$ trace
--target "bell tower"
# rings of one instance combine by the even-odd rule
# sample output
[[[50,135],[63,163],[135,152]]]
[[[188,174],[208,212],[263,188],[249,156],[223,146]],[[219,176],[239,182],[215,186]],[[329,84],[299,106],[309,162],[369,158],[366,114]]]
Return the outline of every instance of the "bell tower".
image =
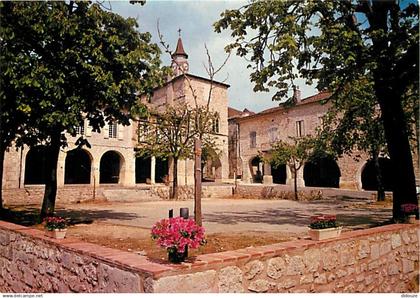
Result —
[[[178,30],[179,36],[175,52],[171,55],[172,59],[171,67],[172,67],[174,77],[178,76],[185,73],[188,73],[189,69],[188,56],[185,52],[182,41],[181,36],[181,29]]]

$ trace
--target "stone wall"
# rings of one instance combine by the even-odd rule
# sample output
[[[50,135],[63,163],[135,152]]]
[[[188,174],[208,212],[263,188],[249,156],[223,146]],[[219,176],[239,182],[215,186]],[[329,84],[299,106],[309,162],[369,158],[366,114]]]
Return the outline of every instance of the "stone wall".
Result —
[[[70,237],[63,240],[56,240],[45,237],[42,231],[32,229],[0,221],[0,292],[216,292],[360,292],[418,292],[419,268],[419,225],[397,224],[343,233],[339,238],[320,241],[315,241],[304,239],[295,241],[198,256],[194,261],[177,265],[162,263],[155,263],[143,256],[82,242]]]
[[[101,200],[125,202],[154,201],[152,200],[165,200],[169,199],[169,186],[161,185],[148,185],[133,187],[105,186],[97,187],[94,194],[93,186],[79,185],[59,187],[57,194],[57,203],[73,203],[97,200]],[[41,204],[44,193],[44,186],[28,186],[24,188],[8,189],[3,189],[3,200],[6,205],[16,205]],[[232,185],[205,185],[202,189],[202,198],[222,198],[232,196]],[[188,200],[193,199],[194,191],[192,186],[179,186],[179,200]]]
[[[194,264],[190,265],[190,273],[177,275],[171,274],[165,276],[145,279],[145,288],[154,292],[285,292],[293,293],[332,292],[364,293],[369,292],[413,292],[418,290],[419,270],[418,240],[419,236],[418,225],[391,225],[362,231],[349,232],[336,239],[320,241],[302,240],[259,247],[199,256]]]
[[[283,199],[294,200],[293,187],[288,185],[274,184],[270,185],[260,184],[243,185],[239,184],[234,190],[235,196],[248,199]],[[355,197],[365,199],[375,199],[376,191],[359,191],[339,189],[334,188],[306,187],[302,188],[298,187],[299,200],[327,199],[347,196]],[[392,198],[392,193],[387,192],[387,197]]]

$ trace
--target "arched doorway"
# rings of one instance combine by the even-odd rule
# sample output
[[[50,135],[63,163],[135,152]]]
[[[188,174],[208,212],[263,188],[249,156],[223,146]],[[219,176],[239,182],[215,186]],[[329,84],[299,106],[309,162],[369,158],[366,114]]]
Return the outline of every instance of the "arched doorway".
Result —
[[[320,158],[314,161],[309,162],[305,163],[303,175],[304,176],[305,186],[320,187],[331,187],[338,188],[341,174],[340,170],[336,162],[333,158],[329,157],[323,157],[325,158]]]
[[[369,160],[365,165],[362,172],[361,176],[362,184],[362,189],[367,190],[377,190],[377,182],[375,165],[373,160]],[[382,183],[384,187],[385,191],[392,191],[393,189],[392,169],[391,160],[388,158],[380,158],[378,159],[382,177]]]
[[[151,175],[151,158],[142,156],[143,157],[137,157],[135,163],[135,167],[136,175],[135,180],[136,178],[136,183],[146,183],[147,179],[150,179]]]
[[[82,149],[75,149],[68,152],[67,153],[65,161],[65,173],[64,184],[90,184],[91,176],[91,157],[88,152]]]
[[[121,155],[115,151],[108,151],[101,157],[100,164],[100,183],[105,183],[116,184],[120,182],[120,173],[124,163],[123,159]]]
[[[271,174],[273,179],[273,183],[280,184],[286,184],[287,173],[286,170],[286,165],[284,164],[277,166],[277,167],[272,164],[271,165]]]
[[[25,163],[25,171],[24,184],[30,185],[39,184],[45,184],[46,178],[46,169],[47,151],[44,146],[38,146],[30,149],[26,156]]]
[[[163,183],[167,182],[168,178],[168,170],[169,168],[167,159],[157,158],[156,157],[155,174],[155,182],[158,183]]]
[[[202,170],[202,181],[210,181],[214,182],[217,179],[221,179],[222,177],[222,165],[218,155],[215,150],[211,148],[207,148],[206,150],[203,150],[202,158],[201,162]]]
[[[261,157],[260,156],[256,156],[250,160],[250,170],[252,177],[253,182],[256,183],[262,183],[263,175],[263,161]]]

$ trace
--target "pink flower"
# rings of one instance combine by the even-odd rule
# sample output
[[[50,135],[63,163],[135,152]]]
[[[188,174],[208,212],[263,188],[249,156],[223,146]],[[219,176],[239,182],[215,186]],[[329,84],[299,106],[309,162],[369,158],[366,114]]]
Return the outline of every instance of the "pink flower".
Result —
[[[158,222],[152,227],[151,231],[151,235],[153,239],[157,239],[157,244],[162,247],[167,249],[172,248],[176,249],[178,252],[183,253],[186,247],[197,248],[205,242],[204,235],[204,228],[197,225],[193,219],[184,219],[181,217],[174,217],[176,218],[163,219]]]

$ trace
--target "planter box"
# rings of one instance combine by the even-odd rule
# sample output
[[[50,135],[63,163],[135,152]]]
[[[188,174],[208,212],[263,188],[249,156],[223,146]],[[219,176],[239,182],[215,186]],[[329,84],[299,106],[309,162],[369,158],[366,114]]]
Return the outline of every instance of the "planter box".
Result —
[[[416,215],[408,215],[406,221],[407,223],[412,224],[416,224]]]
[[[45,233],[46,236],[57,239],[64,239],[67,231],[67,229],[55,229],[57,230],[48,231],[48,229]]]
[[[335,227],[337,228],[318,229],[309,229],[309,234],[312,240],[316,240],[317,241],[326,239],[333,238],[340,236],[342,228],[343,227]]]

